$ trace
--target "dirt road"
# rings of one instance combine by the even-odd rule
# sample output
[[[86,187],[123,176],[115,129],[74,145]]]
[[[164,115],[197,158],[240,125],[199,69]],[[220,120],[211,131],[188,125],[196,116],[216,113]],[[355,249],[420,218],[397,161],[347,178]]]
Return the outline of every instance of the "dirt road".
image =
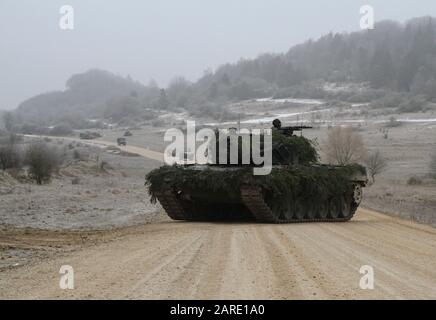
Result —
[[[137,227],[116,232],[111,239],[21,267],[0,272],[0,298],[144,298],[148,299],[189,298],[295,299],[300,298],[318,299],[327,298],[436,298],[436,229],[361,209],[353,221],[339,224],[300,224],[282,225],[164,222]],[[363,290],[359,288],[359,270],[363,264],[373,266],[375,274],[375,290]],[[59,270],[62,265],[70,265],[74,268],[75,290],[61,290],[59,286]]]
[[[119,230],[114,232],[83,237],[79,234],[73,237],[60,234],[47,236],[43,233],[29,236],[11,234],[0,236],[0,244],[31,249],[33,244],[42,248],[67,245],[68,249],[24,266],[0,271],[0,298],[100,298],[189,299],[193,298],[212,299],[316,299],[331,298],[335,299],[430,298],[436,299],[436,229],[360,208],[354,219],[348,223],[328,224],[324,223],[277,225],[246,223],[195,223],[168,221]],[[61,290],[59,286],[61,265],[70,265],[74,268],[75,290]],[[373,290],[362,290],[358,284],[362,276],[359,271],[363,265],[373,266],[375,286]],[[121,149],[148,157],[162,157],[159,153],[132,146]],[[97,141],[104,144],[113,143]]]
[[[143,157],[163,162],[164,161],[164,157],[163,153],[162,153],[155,151],[136,146],[131,145],[123,146],[118,146],[117,143],[110,142],[102,140],[95,140],[95,143],[107,146],[117,146],[120,150],[132,153],[137,154]]]
[[[132,153],[137,154],[143,157],[163,162],[164,161],[164,157],[163,153],[162,153],[141,147],[130,145],[124,146],[120,146],[115,142],[97,139],[93,140],[85,140],[74,137],[58,137],[38,135],[22,135],[28,138],[39,139],[61,139],[66,141],[79,142],[85,144],[91,145],[110,146],[115,146],[119,148],[119,149],[123,151]]]

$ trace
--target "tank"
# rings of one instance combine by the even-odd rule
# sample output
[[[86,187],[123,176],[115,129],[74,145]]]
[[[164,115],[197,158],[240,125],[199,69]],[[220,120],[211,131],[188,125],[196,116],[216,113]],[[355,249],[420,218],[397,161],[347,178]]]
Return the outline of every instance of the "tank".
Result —
[[[147,173],[146,180],[152,203],[158,200],[170,218],[177,220],[200,221],[220,221],[251,220],[263,223],[333,222],[345,222],[352,218],[362,199],[362,188],[366,186],[368,180],[365,167],[357,164],[342,166],[327,165],[319,163],[319,158],[314,142],[301,135],[295,135],[294,132],[311,128],[303,126],[282,127],[280,120],[274,120],[272,131],[272,169],[270,175],[253,175],[253,163],[246,165],[240,163],[232,165],[208,164],[203,166],[199,164],[164,166]]]

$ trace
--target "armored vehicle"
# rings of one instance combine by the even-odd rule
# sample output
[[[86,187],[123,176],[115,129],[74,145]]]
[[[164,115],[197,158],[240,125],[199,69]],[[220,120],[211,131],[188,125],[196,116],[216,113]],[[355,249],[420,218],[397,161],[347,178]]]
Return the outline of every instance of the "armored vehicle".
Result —
[[[86,131],[88,132],[83,132],[79,134],[80,139],[89,140],[90,140],[102,137],[101,136],[101,134],[97,132],[92,132]]]
[[[117,138],[117,142],[118,146],[126,146],[127,143],[126,138],[120,137],[121,138]]]
[[[280,120],[274,120],[272,131],[272,172],[267,175],[253,175],[254,163],[246,164],[215,164],[166,165],[152,171],[146,177],[146,184],[149,188],[152,203],[158,200],[168,215],[175,220],[206,221],[253,220],[265,223],[322,222],[339,222],[350,221],[362,200],[362,188],[368,183],[366,169],[358,164],[339,166],[321,164],[314,142],[301,135],[295,135],[294,132],[310,128],[304,126],[282,127]]]

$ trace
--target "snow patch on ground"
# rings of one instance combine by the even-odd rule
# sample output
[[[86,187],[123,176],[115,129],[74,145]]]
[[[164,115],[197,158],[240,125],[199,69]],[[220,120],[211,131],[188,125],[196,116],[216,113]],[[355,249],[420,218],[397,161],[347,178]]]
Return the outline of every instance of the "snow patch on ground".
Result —
[[[325,85],[321,88],[325,91],[334,93],[349,92],[357,92],[355,93],[367,91],[371,87],[366,83],[343,83],[329,82],[324,84]]]
[[[281,119],[286,119],[302,115],[317,113],[326,112],[330,111],[332,109],[322,109],[318,110],[315,110],[302,112],[288,113],[279,114],[275,114],[272,116],[257,118],[246,120],[239,122],[242,124],[253,124],[272,123],[273,120],[278,118]],[[226,125],[230,125],[235,123],[235,121],[231,121],[233,122],[222,122],[206,123],[205,125],[209,126]],[[304,123],[304,120],[300,121]]]
[[[321,105],[325,103],[325,101],[316,99],[301,99],[291,98],[275,99],[271,97],[267,98],[256,99],[256,102],[260,102],[279,103],[294,103],[298,104],[315,105]]]

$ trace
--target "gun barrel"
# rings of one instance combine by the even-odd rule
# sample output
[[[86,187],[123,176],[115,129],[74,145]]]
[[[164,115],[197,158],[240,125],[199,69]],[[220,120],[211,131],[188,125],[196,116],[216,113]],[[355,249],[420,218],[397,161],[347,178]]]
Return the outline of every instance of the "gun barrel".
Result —
[[[294,135],[292,134],[296,131],[302,131],[304,129],[310,129],[313,127],[305,126],[289,126],[287,127],[282,127],[279,129],[277,129],[283,133],[283,134],[288,135]]]
[[[284,129],[291,129],[289,130],[297,131],[305,129],[311,129],[314,127],[308,126],[290,126],[286,127],[281,127]]]
[[[292,126],[282,127],[281,122],[279,119],[275,119],[273,122],[274,129],[275,128],[279,130],[285,134],[292,135],[294,131],[301,131],[304,129],[311,129],[314,127],[308,126]]]

